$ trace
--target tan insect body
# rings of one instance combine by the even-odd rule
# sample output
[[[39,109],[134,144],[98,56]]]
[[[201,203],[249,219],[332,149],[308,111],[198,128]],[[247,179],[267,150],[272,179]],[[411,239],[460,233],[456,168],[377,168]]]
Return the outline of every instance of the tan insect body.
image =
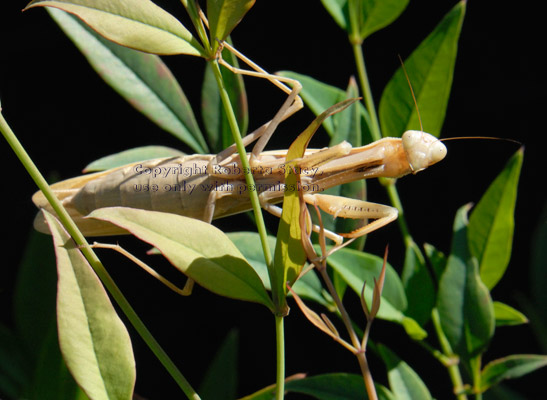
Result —
[[[305,154],[297,163],[301,177],[301,188],[287,188],[284,183],[285,161],[286,150],[263,152],[253,160],[251,165],[256,187],[251,189],[246,185],[239,155],[233,154],[215,165],[216,155],[199,155],[143,161],[106,171],[74,178],[54,184],[52,188],[61,200],[84,234],[88,236],[122,234],[128,233],[106,222],[84,218],[93,210],[104,207],[121,206],[178,214],[207,221],[250,210],[249,190],[257,190],[263,208],[279,216],[279,209],[271,205],[281,202],[286,190],[303,190],[305,202],[317,205],[332,215],[347,218],[381,218],[390,213],[388,223],[397,217],[396,210],[387,206],[356,200],[339,198],[320,194],[325,189],[355,180],[380,177],[396,178],[419,171],[443,159],[446,154],[446,147],[434,136],[418,131],[406,131],[402,138],[385,138],[362,147],[353,148],[346,142],[327,149],[308,149]],[[42,193],[38,191],[33,197],[34,204],[53,212]],[[35,221],[36,230],[49,232],[42,218],[39,214]]]

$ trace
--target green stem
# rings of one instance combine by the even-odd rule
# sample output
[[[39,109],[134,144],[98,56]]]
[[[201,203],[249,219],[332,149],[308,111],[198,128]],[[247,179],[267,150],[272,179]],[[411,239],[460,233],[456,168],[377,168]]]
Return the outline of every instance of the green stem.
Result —
[[[441,325],[440,320],[440,316],[437,309],[433,309],[431,316],[432,316],[432,322],[436,332],[442,351],[444,355],[451,358],[455,356],[450,344],[443,331]],[[447,366],[448,372],[453,385],[454,393],[456,393],[456,400],[467,400],[467,396],[463,393],[464,387],[463,380],[459,369],[457,364],[452,364]]]
[[[267,242],[267,232],[262,213],[257,191],[249,188],[255,188],[254,179],[251,170],[245,147],[243,144],[241,135],[235,114],[232,107],[229,97],[224,84],[218,62],[215,60],[211,62],[213,71],[218,85],[221,98],[233,136],[236,147],[240,156],[241,163],[244,171],[246,183],[248,186],[248,191],[250,198],[256,223],[264,254],[266,265],[271,266],[272,262],[271,252]]]
[[[276,356],[277,360],[276,373],[276,400],[283,400],[284,396],[285,370],[285,357],[284,334],[284,317],[279,315],[275,315],[276,333]]]
[[[361,41],[355,39],[351,42],[353,51],[360,84],[363,91],[364,99],[371,123],[371,134],[374,141],[382,139],[382,137],[377,114],[366,69]],[[380,183],[385,187],[391,203],[398,210],[399,215],[397,219],[406,247],[412,246],[414,242],[410,234],[404,215],[404,211],[393,179],[383,178],[379,178]],[[421,254],[421,250],[416,246],[416,250]]]
[[[187,396],[191,399],[198,400],[198,395],[155,339],[118,288],[71,218],[51,189],[46,181],[17,138],[0,112],[0,130],[10,146],[34,181],[50,203],[65,228],[79,247],[82,253],[135,329]]]
[[[482,400],[482,393],[480,389],[481,387],[481,370],[482,358],[480,354],[474,358],[470,362],[472,370],[473,380],[473,390],[475,394],[475,400]]]
[[[343,322],[350,337],[351,342],[354,348],[360,350],[354,355],[356,355],[362,374],[369,400],[377,400],[377,394],[375,388],[374,382],[366,357],[366,340],[360,341],[355,331],[351,320],[337,292],[327,271],[326,265],[324,260],[323,265],[315,264],[323,279],[331,296],[336,304],[337,310]],[[368,329],[370,329],[370,322],[367,322],[367,328],[365,334],[368,338]],[[365,343],[363,347],[361,343]]]
[[[356,64],[357,71],[361,88],[362,88],[365,103],[371,122],[371,134],[374,141],[380,140],[382,137],[375,106],[366,69],[361,42],[357,43],[352,43],[352,47]]]
[[[245,178],[250,198],[266,264],[270,273],[270,278],[273,283],[273,260],[267,240],[267,232],[262,213],[257,191],[249,189],[255,187],[254,180],[245,148],[243,144],[238,124],[227,92],[222,77],[218,62],[215,59],[212,63],[212,68],[218,85],[221,98],[231,129],[236,147],[238,151],[243,169],[245,172]],[[275,313],[277,353],[276,394],[276,399],[281,400],[284,394],[284,377],[285,371],[283,314],[280,309],[280,299],[274,299],[275,305],[278,309]]]

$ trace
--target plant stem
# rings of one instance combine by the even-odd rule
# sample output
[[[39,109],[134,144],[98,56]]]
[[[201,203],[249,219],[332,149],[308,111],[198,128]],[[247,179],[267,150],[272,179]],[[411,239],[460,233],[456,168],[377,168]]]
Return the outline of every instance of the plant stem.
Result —
[[[454,357],[454,353],[447,338],[442,330],[440,322],[440,317],[437,309],[435,308],[432,312],[432,322],[436,332],[442,350],[445,356],[450,357]],[[464,387],[462,377],[459,369],[457,364],[447,365],[448,372],[453,385],[454,393],[456,393],[456,400],[467,400],[467,396],[463,393]]]
[[[352,43],[352,47],[356,64],[357,71],[361,88],[363,92],[365,104],[370,117],[371,125],[371,133],[374,141],[380,140],[382,136],[380,129],[376,110],[366,69],[362,47],[360,42],[358,43]]]
[[[42,175],[9,126],[0,111],[0,129],[10,146],[34,181],[50,203],[57,214],[62,224],[79,247],[81,251],[99,278],[141,337],[156,356],[189,399],[199,400],[198,395],[152,335],[121,292],[89,245],[66,210],[57,198]]]
[[[371,134],[374,141],[382,139],[382,137],[377,114],[366,69],[362,46],[362,41],[355,40],[351,43],[353,51],[360,84],[363,92],[365,104],[371,121]],[[395,185],[395,180],[387,178],[379,178],[380,183],[385,187],[391,203],[398,211],[399,215],[397,219],[406,247],[412,246],[413,240],[411,236],[404,216],[404,212],[397,189]],[[417,251],[421,254],[421,250],[416,246]]]
[[[473,390],[475,393],[475,400],[482,400],[482,393],[480,389],[481,387],[481,370],[482,358],[480,354],[473,358],[470,362],[472,370],[473,380]]]
[[[350,337],[353,347],[359,351],[355,354],[358,360],[367,392],[368,399],[373,400],[377,400],[377,396],[372,376],[366,358],[365,347],[362,347],[357,335],[353,327],[352,322],[331,280],[326,268],[326,260],[324,260],[322,265],[316,264],[316,268],[320,273],[326,285],[329,292],[334,300],[343,322]],[[368,322],[366,327],[369,327]]]
[[[284,317],[279,315],[275,315],[276,333],[276,356],[277,360],[276,371],[276,400],[283,400],[284,396],[285,370],[285,357],[284,334]]]
[[[251,202],[256,223],[263,250],[266,265],[271,266],[272,262],[271,252],[267,242],[267,232],[262,213],[257,191],[250,188],[255,187],[254,180],[249,163],[246,150],[243,144],[241,135],[235,114],[232,107],[229,97],[224,84],[218,62],[214,59],[211,64],[218,86],[221,98],[233,136],[236,147],[240,156],[241,163],[245,174],[246,183],[249,189],[248,191]]]
[[[257,191],[249,189],[254,187],[254,180],[245,148],[243,144],[237,121],[224,84],[218,62],[215,59],[212,63],[212,68],[218,85],[221,98],[230,126],[233,136],[240,158],[249,190],[248,191],[252,206],[256,224],[260,239],[266,264],[269,271],[272,271],[273,261],[270,249],[267,240],[267,232],[262,213]],[[276,376],[276,400],[282,400],[284,395],[285,364],[284,349],[284,330],[283,317],[279,312],[275,312],[276,336],[277,369]]]

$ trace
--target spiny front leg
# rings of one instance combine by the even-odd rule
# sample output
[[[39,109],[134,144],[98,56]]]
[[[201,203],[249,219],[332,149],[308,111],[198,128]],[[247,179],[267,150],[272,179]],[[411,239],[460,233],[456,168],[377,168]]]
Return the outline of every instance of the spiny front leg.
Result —
[[[306,194],[303,196],[306,203],[317,206],[322,210],[335,217],[339,217],[365,220],[372,219],[375,220],[354,231],[349,233],[337,233],[341,236],[347,238],[358,238],[374,231],[397,219],[398,213],[397,209],[392,207],[380,204],[335,196],[322,194]]]

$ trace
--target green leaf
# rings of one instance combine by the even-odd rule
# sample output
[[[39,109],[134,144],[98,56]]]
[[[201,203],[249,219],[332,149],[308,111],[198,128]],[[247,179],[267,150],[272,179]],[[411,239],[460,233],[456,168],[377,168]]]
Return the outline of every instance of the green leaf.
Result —
[[[70,237],[52,215],[43,210],[54,240],[58,271],[57,320],[60,347],[67,366],[74,378],[91,399],[132,399],[135,380],[135,367],[129,334],[112,305],[100,281]]]
[[[159,158],[178,157],[184,156],[186,154],[176,149],[163,146],[142,146],[106,156],[92,162],[85,167],[83,171],[84,173],[102,171],[127,165],[132,163]]]
[[[435,29],[404,62],[418,105],[425,131],[435,136],[439,136],[446,112],[452,81],[458,42],[466,6],[466,1],[460,1],[445,17]],[[379,115],[383,136],[399,137],[408,129],[420,129],[418,114],[403,69],[399,68],[384,90],[379,107]]]
[[[388,374],[388,379],[390,384],[390,388],[395,398],[400,399],[419,399],[421,400],[432,399],[429,391],[424,383],[418,375],[407,363],[403,361],[394,353],[385,346],[380,344],[378,347],[379,353],[383,360],[387,368]]]
[[[225,40],[227,37],[248,11],[254,4],[256,0],[207,0],[207,14],[211,39]]]
[[[512,379],[520,377],[534,371],[547,365],[547,356],[543,355],[511,355],[491,362],[485,366],[481,374],[481,390],[484,391],[505,379]]]
[[[339,373],[329,373],[290,381],[286,383],[286,390],[311,396],[315,399],[322,400],[361,400],[366,393],[363,377],[355,374]],[[375,384],[379,400],[395,400],[395,397],[390,393],[388,389],[379,384]]]
[[[378,279],[383,263],[383,259],[374,255],[351,249],[343,248],[328,257],[327,262],[333,269],[353,290],[359,296],[363,285],[366,281],[365,294],[366,303],[370,306],[372,302],[374,279]],[[381,302],[377,317],[383,319],[395,322],[401,324],[409,336],[416,340],[422,340],[428,335],[419,325],[416,321],[404,314],[407,307],[407,300],[403,286],[398,275],[388,262],[386,266],[386,274],[384,286],[381,297]]]
[[[331,16],[335,21],[342,29],[346,30],[350,24],[347,11],[347,6],[348,0],[320,0],[325,8],[331,15]]]
[[[392,23],[404,10],[408,4],[408,0],[359,0],[355,1],[349,0],[321,0],[324,6],[339,26],[350,34],[354,31],[361,42],[373,33]]]
[[[437,249],[431,244],[425,243],[424,245],[425,253],[432,267],[435,277],[435,281],[437,285],[446,267],[446,261],[447,263],[446,257],[443,252]]]
[[[407,7],[409,0],[362,0],[357,2],[360,11],[359,20],[359,33],[361,40],[364,40],[366,37],[392,23]]]
[[[383,263],[383,258],[374,255],[350,249],[343,248],[329,256],[327,259],[328,264],[337,272],[359,296],[363,285],[366,281],[365,298],[369,307],[372,303],[372,299],[374,280],[379,278]],[[381,305],[378,314],[378,318],[401,322],[403,318],[403,313],[407,306],[407,301],[402,284],[396,272],[388,262],[386,268],[386,275],[384,287],[382,293]]]
[[[256,302],[271,308],[272,303],[259,277],[224,233],[214,226],[195,219],[167,213],[120,207],[113,207],[99,209],[92,212],[89,217],[107,221],[125,229],[142,240],[154,246],[181,272],[205,288],[220,295],[241,300]]]
[[[205,70],[201,96],[202,96],[202,118],[206,131],[209,142],[214,152],[218,153],[229,146],[234,142],[232,132],[221,99],[217,82],[214,75],[211,65],[208,63]],[[243,135],[247,130],[248,124],[248,106],[246,93],[243,79],[241,74],[235,74],[223,67],[220,70],[223,78],[224,86],[227,92],[239,126],[240,131]],[[234,67],[238,67],[238,61],[234,54],[226,50],[223,53],[224,60]]]
[[[188,100],[170,70],[158,56],[144,53],[122,46],[107,40],[95,33],[78,19],[71,15],[54,8],[47,8],[51,16],[83,54],[93,68],[105,82],[115,90],[134,107],[161,128],[172,134],[196,151],[202,153],[207,151],[207,146],[201,133]]]
[[[348,92],[334,86],[326,84],[308,76],[289,71],[281,71],[277,73],[282,76],[298,80],[302,84],[302,89],[300,95],[305,103],[315,115],[319,115],[324,110],[333,105],[344,100],[348,99]],[[331,138],[335,138],[345,140],[349,139],[351,144],[355,146],[359,146],[363,144],[372,142],[372,138],[370,134],[370,119],[368,113],[362,103],[359,103],[358,107],[361,120],[360,123],[362,134],[358,141],[349,137],[342,138],[340,132],[337,128],[336,121],[342,121],[346,118],[345,114],[350,114],[349,118],[353,121],[354,106],[331,118],[327,119],[323,122],[323,126]],[[346,134],[350,134],[350,130],[345,129]]]
[[[257,232],[236,232],[226,234],[240,251],[259,276],[267,290],[271,288],[267,267],[261,247],[256,245],[260,240],[259,236]],[[299,278],[292,287],[293,291],[300,297],[314,301],[328,308],[333,307],[333,300],[324,290],[315,270],[311,270]],[[272,236],[268,236],[268,243],[271,250],[275,250],[276,238]]]
[[[495,316],[496,326],[508,326],[524,324],[529,322],[525,315],[519,311],[510,306],[500,302],[495,301],[493,304]]]
[[[435,290],[432,279],[422,254],[416,244],[414,242],[406,248],[405,258],[402,276],[402,280],[408,301],[408,306],[404,314],[416,320],[423,327],[430,318],[431,312],[435,304]]]
[[[467,359],[479,355],[487,346],[494,332],[495,324],[493,305],[488,289],[482,282],[479,275],[477,261],[469,253],[467,245],[467,214],[469,205],[459,209],[454,224],[454,234],[451,253],[448,259],[446,267],[439,283],[437,302],[442,328],[454,351],[463,358]]]
[[[518,182],[523,159],[523,149],[519,149],[509,161],[505,168],[490,186],[471,214],[468,229],[468,236],[470,251],[479,261],[481,278],[488,288],[492,289],[504,274],[510,260],[514,227],[514,215],[517,192]]]
[[[201,400],[231,400],[236,398],[238,374],[238,365],[237,361],[238,347],[238,334],[237,330],[231,330],[221,345],[214,358],[208,367],[205,377],[204,377],[199,391]]]
[[[25,9],[41,6],[48,6],[61,9],[77,16],[98,33],[110,40],[123,46],[150,53],[167,55],[182,54],[205,57],[206,53],[200,44],[192,35],[176,18],[148,0],[32,0]]]

